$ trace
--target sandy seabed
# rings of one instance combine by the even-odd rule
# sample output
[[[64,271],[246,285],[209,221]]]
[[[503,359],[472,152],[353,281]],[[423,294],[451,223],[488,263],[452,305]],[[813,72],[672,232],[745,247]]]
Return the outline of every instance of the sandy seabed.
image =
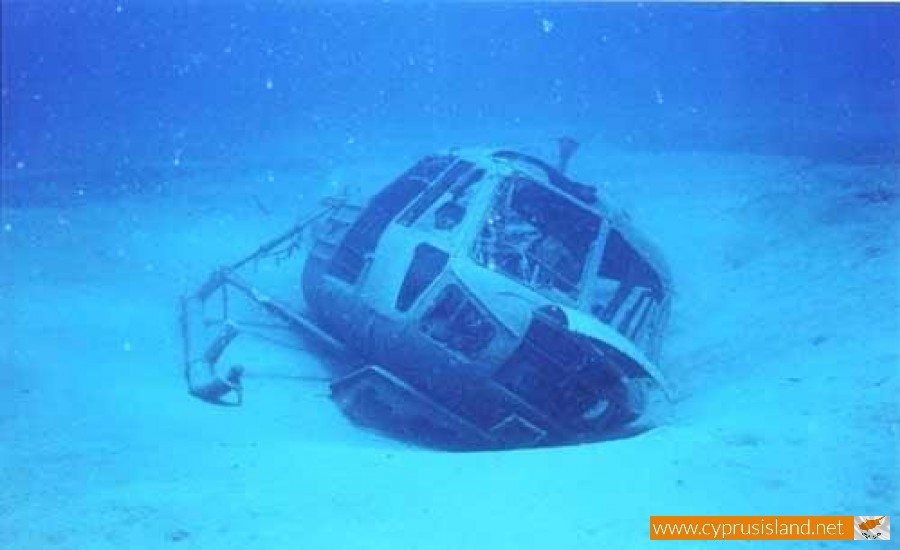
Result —
[[[880,515],[898,511],[898,394],[900,358],[900,183],[897,166],[843,165],[793,158],[685,152],[634,153],[595,146],[581,152],[571,170],[577,179],[595,182],[628,210],[635,223],[659,245],[671,265],[677,293],[661,364],[677,395],[656,417],[656,427],[636,437],[582,446],[511,452],[452,454],[411,447],[355,427],[330,403],[322,362],[308,352],[256,346],[242,408],[213,407],[188,397],[182,384],[177,298],[198,285],[210,270],[242,255],[289,225],[322,195],[354,179],[385,183],[415,157],[370,159],[315,174],[289,170],[168,176],[139,189],[93,197],[91,182],[72,179],[44,200],[3,202],[0,254],[0,548],[569,548],[649,546],[649,516],[693,514]],[[799,544],[765,542],[766,549]]]

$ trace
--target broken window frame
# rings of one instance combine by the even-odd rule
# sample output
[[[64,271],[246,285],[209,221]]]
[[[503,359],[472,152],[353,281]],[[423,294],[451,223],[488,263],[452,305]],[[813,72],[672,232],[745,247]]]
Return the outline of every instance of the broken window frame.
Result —
[[[598,240],[605,221],[598,213],[535,178],[531,175],[517,170],[502,178],[494,192],[475,234],[470,256],[473,261],[535,291],[545,294],[555,300],[563,300],[577,303],[585,289],[589,270],[593,263]],[[486,240],[483,235],[494,219],[498,218],[498,211],[507,212],[512,211],[524,218],[512,205],[516,192],[520,192],[523,184],[534,186],[563,204],[594,220],[593,237],[585,240],[587,246],[580,254],[567,245],[569,239],[561,239],[548,231],[542,231],[532,223],[528,223],[538,236],[523,249],[516,251],[526,260],[530,260],[528,277],[491,264],[488,251],[484,249]],[[528,249],[549,236],[576,260],[580,260],[580,270],[576,277],[570,277],[549,266],[546,261]],[[558,283],[546,283],[547,279],[554,281],[562,281],[569,289]],[[538,284],[543,278],[544,284]]]

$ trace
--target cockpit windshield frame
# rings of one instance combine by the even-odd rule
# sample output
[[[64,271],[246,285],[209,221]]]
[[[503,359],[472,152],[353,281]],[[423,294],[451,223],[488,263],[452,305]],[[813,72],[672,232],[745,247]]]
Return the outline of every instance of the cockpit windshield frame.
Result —
[[[501,180],[475,238],[471,251],[471,259],[483,267],[499,272],[517,282],[555,299],[562,297],[572,301],[578,301],[603,221],[599,215],[552,188],[517,170]]]

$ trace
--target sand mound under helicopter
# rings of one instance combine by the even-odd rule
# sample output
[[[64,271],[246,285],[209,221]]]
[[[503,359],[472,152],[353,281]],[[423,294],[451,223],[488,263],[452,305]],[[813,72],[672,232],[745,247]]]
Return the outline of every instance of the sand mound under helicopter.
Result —
[[[343,367],[330,378],[331,397],[351,420],[401,439],[440,448],[460,450],[498,449],[567,444],[601,439],[632,424],[642,413],[648,390],[667,387],[656,363],[670,305],[670,278],[660,255],[594,187],[568,179],[563,170],[578,144],[564,138],[557,167],[517,151],[455,151],[425,157],[361,205],[337,198],[325,200],[322,209],[238,262],[215,271],[197,291],[181,300],[186,375],[191,394],[213,403],[240,404],[244,366],[219,367],[223,352],[244,329],[232,312],[237,297],[256,305],[293,333],[341,355]],[[300,291],[288,301],[274,298],[246,276],[248,266],[299,252],[304,254]]]

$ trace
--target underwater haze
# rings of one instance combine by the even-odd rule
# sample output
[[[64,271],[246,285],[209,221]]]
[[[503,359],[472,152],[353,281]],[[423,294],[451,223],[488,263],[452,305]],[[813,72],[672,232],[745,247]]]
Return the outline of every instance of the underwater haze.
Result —
[[[650,542],[650,515],[888,515],[900,513],[900,49],[900,5],[547,3],[52,1],[2,1],[2,105],[0,127],[0,548],[591,548],[699,544]],[[191,397],[184,384],[178,299],[199,287],[214,269],[239,259],[320,207],[321,198],[337,194],[366,199],[428,154],[457,147],[521,150],[555,164],[557,139],[567,136],[580,143],[566,175],[597,188],[659,249],[672,274],[673,301],[658,363],[670,387],[631,436],[578,445],[457,454],[418,446],[356,425],[329,398],[336,358],[284,335],[245,342],[234,352],[246,369],[242,407],[213,406]],[[299,257],[288,258],[280,276],[259,270],[301,308]],[[823,548],[842,543],[766,541],[759,546]]]
[[[510,138],[535,129],[594,136],[637,147],[717,150],[873,161],[896,159],[899,153],[900,95],[898,91],[900,18],[896,6],[743,5],[519,4],[213,2],[11,2],[3,6],[3,168],[23,162],[32,167],[140,165],[174,161],[219,162],[231,159],[292,159],[297,151],[271,147],[303,133],[337,154],[346,154],[347,141],[406,136],[441,144],[471,141],[500,130]]]

